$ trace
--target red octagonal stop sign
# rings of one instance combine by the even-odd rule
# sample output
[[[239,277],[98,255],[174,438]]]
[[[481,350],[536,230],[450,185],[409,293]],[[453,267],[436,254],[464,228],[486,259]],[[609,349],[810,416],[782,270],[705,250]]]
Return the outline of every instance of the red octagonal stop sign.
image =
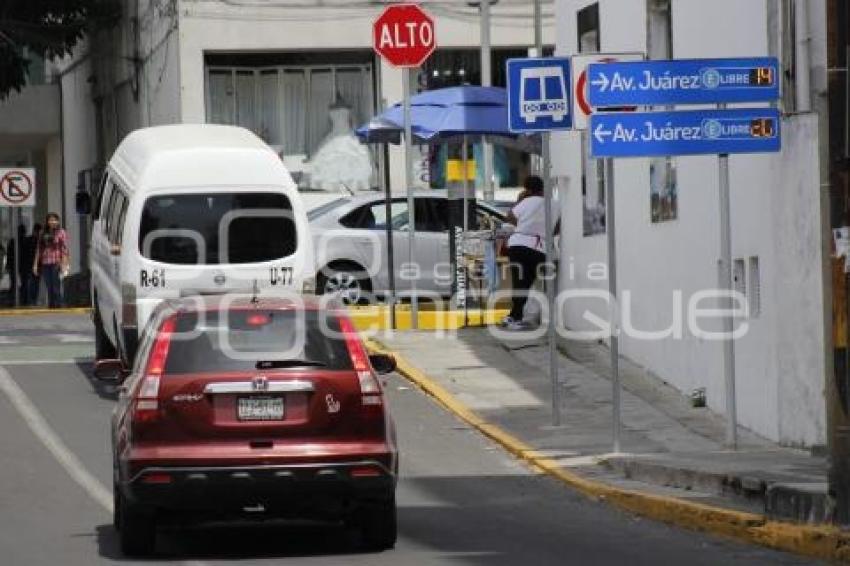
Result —
[[[384,11],[375,21],[373,25],[373,44],[376,51],[391,64],[398,67],[419,67],[436,48],[435,32],[433,19],[416,4],[398,4],[387,7]]]

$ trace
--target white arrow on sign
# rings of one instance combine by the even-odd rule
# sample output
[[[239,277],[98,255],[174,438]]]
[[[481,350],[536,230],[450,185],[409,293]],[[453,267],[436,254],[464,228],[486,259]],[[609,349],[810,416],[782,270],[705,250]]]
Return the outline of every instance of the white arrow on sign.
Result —
[[[594,86],[599,86],[602,92],[606,92],[610,83],[610,81],[604,74],[600,73],[597,76],[598,78],[590,82]]]
[[[605,144],[605,137],[610,137],[615,132],[608,130],[604,130],[603,124],[599,124],[594,131],[594,135],[599,144]]]

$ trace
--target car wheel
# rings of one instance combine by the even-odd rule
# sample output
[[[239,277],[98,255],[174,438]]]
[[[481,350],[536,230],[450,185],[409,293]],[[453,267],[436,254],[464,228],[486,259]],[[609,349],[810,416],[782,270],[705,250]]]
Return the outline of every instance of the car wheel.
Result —
[[[142,508],[127,501],[120,491],[116,491],[116,513],[120,526],[119,532],[121,551],[128,556],[150,556],[155,552],[156,531],[156,525],[154,513],[149,509]]]
[[[105,332],[99,311],[95,310],[94,318],[95,334],[95,360],[114,359],[117,354],[115,347],[111,343]]]
[[[320,294],[334,294],[339,295],[345,304],[354,305],[368,302],[367,294],[372,290],[371,281],[364,274],[363,268],[353,263],[330,264],[321,271],[318,278],[318,287]]]
[[[361,509],[359,521],[363,545],[367,550],[378,551],[394,548],[397,538],[397,513],[395,499],[393,496],[390,500],[377,503],[370,503]]]

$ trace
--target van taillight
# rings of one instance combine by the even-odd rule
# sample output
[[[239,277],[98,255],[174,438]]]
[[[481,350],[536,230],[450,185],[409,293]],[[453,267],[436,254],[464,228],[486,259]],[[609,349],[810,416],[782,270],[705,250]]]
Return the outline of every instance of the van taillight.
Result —
[[[147,423],[157,420],[159,415],[159,407],[158,400],[161,377],[164,371],[172,336],[177,320],[173,317],[164,322],[155,339],[145,369],[144,376],[140,384],[136,398],[133,413],[133,423]]]
[[[373,371],[364,347],[357,334],[352,322],[346,318],[341,318],[339,321],[354,368],[358,378],[361,394],[361,402],[363,407],[375,407],[382,409],[383,401],[380,385]]]

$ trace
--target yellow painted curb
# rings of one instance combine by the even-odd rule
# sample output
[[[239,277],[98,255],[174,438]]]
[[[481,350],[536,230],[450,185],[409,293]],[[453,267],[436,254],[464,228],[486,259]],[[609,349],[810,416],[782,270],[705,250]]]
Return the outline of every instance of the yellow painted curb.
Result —
[[[418,327],[422,330],[455,330],[466,327],[494,324],[508,314],[508,309],[484,310],[475,309],[467,312],[455,310],[445,311],[437,311],[421,310],[418,314]],[[391,328],[391,315],[389,307],[381,306],[371,306],[369,307],[349,307],[349,314],[356,328],[361,331],[372,331],[387,330]],[[412,314],[409,308],[397,308],[396,315],[397,330],[411,330]]]
[[[23,316],[36,315],[59,314],[89,314],[91,309],[87,307],[55,308],[57,309],[41,308],[29,308],[23,307],[18,309],[0,309],[0,316]]]
[[[803,525],[769,520],[763,515],[732,510],[670,497],[624,489],[586,478],[562,468],[557,462],[542,456],[533,448],[496,425],[489,423],[454,397],[451,393],[405,359],[375,339],[367,339],[366,344],[370,351],[393,354],[396,359],[399,373],[436,400],[447,409],[535,469],[554,477],[588,497],[608,502],[636,514],[689,529],[728,537],[781,550],[823,559],[850,563],[850,533],[829,525]]]

